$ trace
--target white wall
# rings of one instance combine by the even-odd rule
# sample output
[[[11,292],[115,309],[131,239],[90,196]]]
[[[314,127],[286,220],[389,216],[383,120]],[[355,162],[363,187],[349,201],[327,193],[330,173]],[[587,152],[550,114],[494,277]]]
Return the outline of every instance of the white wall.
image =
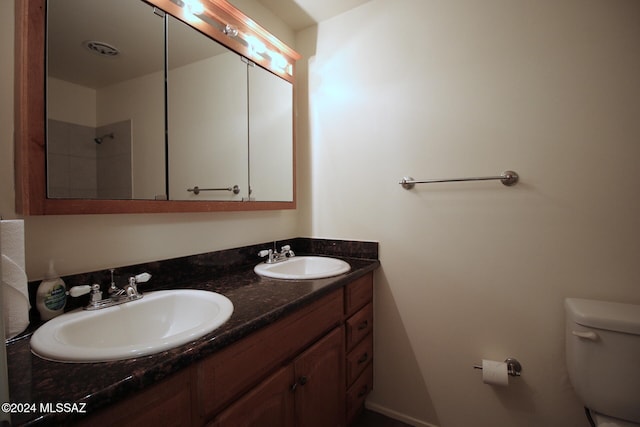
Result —
[[[47,117],[50,119],[92,127],[97,127],[96,108],[96,90],[51,77],[49,77],[47,83]]]
[[[251,0],[228,0],[232,5],[243,12],[246,15],[250,17],[257,23],[290,47],[294,47],[296,40],[295,32],[281,19],[275,15],[259,1]]]
[[[309,111],[300,103],[299,136],[308,134],[309,148],[301,140],[302,154],[311,164],[302,166],[301,182],[310,181],[309,222],[312,236],[380,240],[382,269],[376,279],[375,389],[368,402],[372,407],[396,413],[413,422],[447,427],[486,426],[588,426],[567,378],[564,362],[563,297],[574,296],[639,303],[640,200],[638,196],[640,145],[640,3],[634,0],[484,1],[375,0],[299,34],[297,47],[308,59]],[[480,372],[471,368],[483,358],[501,360],[510,355],[521,360],[524,375],[503,390],[482,384]],[[407,192],[397,182],[407,174],[419,179],[498,174],[512,168],[521,175],[521,183],[509,189],[496,182],[424,185]]]

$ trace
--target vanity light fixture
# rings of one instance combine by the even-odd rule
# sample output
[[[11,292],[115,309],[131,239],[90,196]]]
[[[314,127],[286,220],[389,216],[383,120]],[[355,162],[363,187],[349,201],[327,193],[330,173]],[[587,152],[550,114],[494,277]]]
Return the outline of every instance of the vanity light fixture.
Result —
[[[264,41],[252,33],[251,27],[240,29],[232,24],[224,22],[226,19],[214,13],[210,13],[201,1],[203,0],[169,0],[185,11],[188,19],[198,19],[205,22],[222,33],[240,43],[247,50],[239,53],[246,56],[250,59],[259,62],[268,61],[276,72],[283,72],[290,76],[293,76],[293,66],[284,55],[279,52],[266,45]]]
[[[263,42],[253,35],[244,36],[244,40],[247,44],[250,52],[252,56],[259,56],[270,61],[271,65],[278,70],[286,72],[291,76],[292,68],[285,57],[281,54],[268,48]]]

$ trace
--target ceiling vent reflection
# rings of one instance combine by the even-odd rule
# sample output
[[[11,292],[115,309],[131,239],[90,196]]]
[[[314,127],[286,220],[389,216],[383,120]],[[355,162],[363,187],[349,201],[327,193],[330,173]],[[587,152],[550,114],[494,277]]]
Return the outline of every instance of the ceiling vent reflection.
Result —
[[[107,57],[115,57],[119,55],[120,51],[115,47],[107,43],[99,41],[92,40],[88,40],[83,42],[84,47],[90,51],[96,54]]]

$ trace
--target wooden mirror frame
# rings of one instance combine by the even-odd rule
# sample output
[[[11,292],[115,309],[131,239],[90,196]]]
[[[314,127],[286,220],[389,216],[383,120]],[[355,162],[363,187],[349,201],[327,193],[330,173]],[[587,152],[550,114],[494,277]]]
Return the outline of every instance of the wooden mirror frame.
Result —
[[[15,199],[16,213],[25,215],[148,213],[238,211],[296,209],[296,163],[295,122],[293,126],[293,200],[284,202],[252,201],[206,201],[53,199],[47,198],[46,168],[45,101],[45,84],[46,0],[15,0],[15,88],[14,92],[15,150]],[[201,20],[194,20],[185,14],[184,10],[169,0],[144,0],[150,4],[157,7],[181,20],[243,56],[271,71],[293,84],[295,63],[301,56],[233,6],[223,0],[204,0],[206,16],[217,22],[232,25],[242,33],[255,36],[271,50],[282,54],[291,64],[291,74],[271,68],[268,61],[260,56],[253,56],[248,47]]]

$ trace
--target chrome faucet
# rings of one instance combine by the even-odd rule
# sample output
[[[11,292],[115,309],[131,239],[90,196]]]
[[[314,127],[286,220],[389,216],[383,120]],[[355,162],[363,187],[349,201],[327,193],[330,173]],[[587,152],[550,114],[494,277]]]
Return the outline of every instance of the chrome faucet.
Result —
[[[124,289],[118,288],[116,284],[115,285],[114,274],[114,269],[110,269],[111,279],[110,288],[109,286],[108,292],[111,297],[117,297],[122,295],[125,293]]]
[[[122,288],[117,287],[113,279],[113,268],[111,274],[112,280],[108,292],[110,296],[104,300],[102,297],[102,292],[99,284],[76,286],[72,287],[67,294],[76,297],[90,293],[90,297],[88,305],[83,308],[86,310],[95,310],[122,304],[127,302],[137,300],[144,296],[137,290],[137,284],[147,282],[152,276],[148,273],[143,273],[129,278],[127,284]]]
[[[282,246],[280,252],[276,252],[272,249],[259,251],[258,255],[261,257],[268,257],[265,263],[270,264],[282,261],[295,256],[295,253],[291,250],[290,245]]]
[[[142,273],[128,279],[128,284],[123,288],[126,294],[129,299],[137,299],[142,298],[142,294],[138,293],[137,284],[147,282],[152,276],[148,273]]]

